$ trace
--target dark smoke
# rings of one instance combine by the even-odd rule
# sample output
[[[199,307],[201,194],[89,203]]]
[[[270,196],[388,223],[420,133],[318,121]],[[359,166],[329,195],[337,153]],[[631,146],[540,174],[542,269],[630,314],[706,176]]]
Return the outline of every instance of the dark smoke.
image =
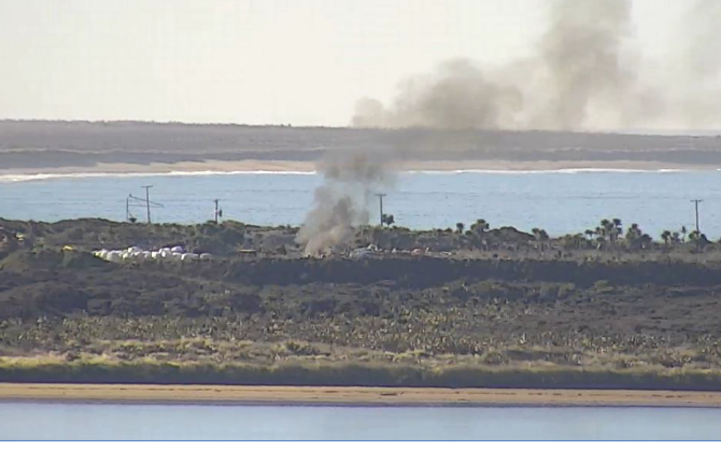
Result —
[[[488,80],[477,66],[467,59],[458,59],[445,62],[438,67],[436,72],[428,76],[419,76],[406,81],[403,85],[392,109],[388,110],[379,101],[372,99],[364,99],[358,102],[352,125],[359,127],[390,127],[394,128],[421,127],[449,129],[496,128],[506,123],[522,106],[522,96],[518,89]]]
[[[353,126],[391,128],[420,127],[447,129],[475,128],[480,129],[509,128],[570,130],[589,129],[639,128],[672,122],[685,125],[718,125],[718,97],[721,60],[718,56],[718,43],[721,36],[721,0],[699,0],[691,10],[682,25],[679,41],[687,41],[681,55],[663,63],[665,67],[682,67],[674,73],[674,78],[656,86],[643,75],[648,68],[634,45],[631,0],[554,0],[550,2],[548,28],[537,43],[535,55],[523,61],[516,61],[501,69],[483,68],[468,60],[455,60],[443,63],[431,74],[413,77],[402,83],[394,101],[387,107],[377,100],[365,99],[357,103],[352,122]]]
[[[555,0],[550,3],[548,28],[537,44],[535,56],[500,68],[482,68],[468,59],[454,59],[440,64],[432,73],[412,77],[400,84],[398,93],[389,107],[371,97],[357,101],[352,121],[353,126],[365,128],[403,128],[474,129],[519,128],[574,130],[585,129],[642,128],[652,126],[718,126],[721,114],[721,84],[718,79],[721,72],[718,44],[721,40],[721,0],[699,0],[682,21],[680,40],[681,53],[652,67],[665,67],[671,78],[656,86],[643,75],[648,68],[633,47],[633,27],[630,0]],[[388,185],[392,158],[373,155],[356,154],[348,159],[326,161],[319,167],[326,183],[316,191],[315,204],[299,234],[299,241],[306,246],[306,254],[316,254],[349,245],[354,226],[368,223],[368,200],[373,192]]]
[[[354,227],[369,223],[368,205],[371,198],[375,192],[393,185],[394,177],[391,168],[392,163],[386,155],[372,153],[356,153],[347,157],[329,157],[319,163],[318,169],[324,178],[324,184],[316,189],[313,209],[308,214],[298,234],[297,242],[305,246],[305,254],[316,255],[347,247],[352,239]]]

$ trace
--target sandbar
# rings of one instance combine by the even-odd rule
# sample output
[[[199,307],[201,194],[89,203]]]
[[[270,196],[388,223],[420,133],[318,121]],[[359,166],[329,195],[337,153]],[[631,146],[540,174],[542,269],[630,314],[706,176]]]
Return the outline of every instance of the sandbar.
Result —
[[[249,405],[326,405],[349,406],[598,406],[681,407],[721,407],[721,392],[636,390],[523,389],[482,389],[367,387],[336,387],[207,385],[104,384],[64,384],[0,383],[0,401],[71,402],[158,404],[226,404]]]

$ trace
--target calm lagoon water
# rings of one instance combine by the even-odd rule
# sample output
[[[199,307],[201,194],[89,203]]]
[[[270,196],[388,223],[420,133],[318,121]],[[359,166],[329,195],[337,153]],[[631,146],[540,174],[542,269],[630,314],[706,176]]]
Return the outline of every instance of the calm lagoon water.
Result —
[[[662,439],[721,439],[721,409],[691,408],[531,407],[400,407],[252,406],[126,405],[100,404],[16,403],[0,403],[0,439],[129,439],[167,440],[226,439],[331,440],[338,439],[426,440],[499,439],[507,440]]]
[[[582,231],[595,226],[602,218],[619,217],[627,224],[635,222],[656,238],[665,229],[677,230],[683,225],[691,228],[695,220],[691,199],[701,198],[701,227],[711,239],[721,237],[721,171],[663,172],[559,171],[553,172],[466,172],[402,173],[395,186],[386,190],[385,209],[394,215],[398,224],[415,228],[454,227],[457,222],[471,223],[480,217],[488,220],[492,226],[511,225],[522,229],[543,228],[553,235]],[[153,211],[155,221],[189,223],[205,221],[213,216],[213,199],[219,198],[227,218],[264,225],[301,224],[313,201],[313,191],[322,181],[319,175],[292,173],[238,173],[226,174],[100,176],[44,179],[18,182],[7,176],[0,177],[0,217],[49,221],[82,217],[101,217],[117,220],[125,219],[125,200],[128,194],[143,196],[141,185],[153,184],[152,199],[165,205]],[[134,206],[131,211],[140,218],[144,218],[143,206]],[[377,208],[371,204],[371,220],[377,220]]]

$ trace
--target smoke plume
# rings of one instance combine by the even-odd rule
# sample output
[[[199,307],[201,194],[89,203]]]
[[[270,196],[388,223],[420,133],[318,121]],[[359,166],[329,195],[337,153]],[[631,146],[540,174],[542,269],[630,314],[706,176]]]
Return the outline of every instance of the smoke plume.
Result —
[[[550,26],[540,42],[540,68],[547,80],[546,85],[551,96],[546,105],[546,115],[540,119],[540,128],[577,129],[585,123],[591,102],[597,98],[613,101],[620,95],[624,95],[633,81],[629,68],[621,66],[621,53],[624,41],[631,34],[631,4],[625,0],[558,0],[552,4]]]
[[[416,127],[446,129],[546,129],[567,130],[666,127],[686,127],[721,126],[721,82],[721,65],[717,45],[721,37],[721,0],[698,0],[681,21],[678,55],[668,51],[668,60],[648,63],[635,48],[630,0],[550,0],[548,27],[536,44],[534,55],[500,68],[483,67],[467,59],[454,59],[442,63],[431,73],[413,76],[399,84],[398,93],[389,106],[371,97],[356,102],[352,125],[363,128],[405,128]],[[315,204],[299,233],[298,240],[309,254],[317,254],[348,245],[353,235],[353,227],[368,223],[368,197],[391,182],[390,161],[400,155],[400,150],[393,157],[358,153],[346,159],[326,160],[318,167],[326,182],[315,192]]]
[[[442,63],[433,74],[415,77],[404,82],[392,109],[386,110],[382,103],[373,99],[363,99],[358,102],[352,125],[359,127],[387,127],[398,128],[419,126],[423,127],[448,129],[495,128],[507,123],[522,105],[521,91],[512,86],[506,86],[486,79],[482,71],[469,60],[457,59]]]
[[[709,119],[721,110],[713,94],[721,92],[718,81],[721,68],[717,47],[721,33],[721,3],[717,0],[699,0],[682,22],[678,42],[686,42],[681,54],[650,66],[634,46],[631,0],[551,0],[548,11],[548,27],[536,44],[534,54],[527,59],[513,62],[502,68],[483,67],[469,60],[457,59],[442,63],[430,74],[414,76],[401,83],[396,96],[388,107],[377,100],[365,98],[357,103],[352,120],[352,126],[390,128],[422,127],[445,129],[530,129],[580,130],[587,129],[640,128],[669,123],[685,126],[702,122],[710,126]],[[671,78],[659,84],[659,71],[650,72],[649,67],[658,68],[660,63],[667,69],[679,66],[680,70],[661,70],[673,74]],[[719,127],[719,118],[713,118],[714,124]]]
[[[305,254],[316,255],[347,247],[353,236],[354,227],[369,223],[369,214],[368,207],[371,196],[379,190],[389,187],[393,184],[394,179],[389,156],[375,153],[355,153],[349,156],[329,157],[319,163],[318,168],[324,179],[324,184],[316,189],[313,209],[308,214],[297,236],[297,242],[305,246]]]

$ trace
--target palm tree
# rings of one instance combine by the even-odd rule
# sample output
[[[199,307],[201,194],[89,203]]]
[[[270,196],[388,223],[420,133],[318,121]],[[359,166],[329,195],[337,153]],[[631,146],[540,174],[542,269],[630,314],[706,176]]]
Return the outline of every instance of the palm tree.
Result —
[[[485,232],[489,230],[491,225],[483,219],[478,219],[475,223],[471,225],[469,233],[468,233],[472,238],[473,243],[477,246],[487,250],[487,244],[484,236]]]
[[[463,223],[460,222],[456,224],[456,229],[458,233],[459,234],[463,234],[464,229],[465,227]]]
[[[612,224],[610,231],[610,236],[612,241],[614,241],[618,240],[618,238],[623,232],[621,219],[615,218],[613,218],[611,222]]]
[[[639,238],[642,234],[642,232],[638,224],[634,223],[627,230],[625,238],[630,241],[633,241]]]
[[[607,235],[607,228],[606,228],[603,226],[597,226],[593,234],[597,236],[597,238],[601,238],[605,240],[605,239]]]
[[[625,237],[627,244],[630,248],[645,248],[648,244],[649,236],[643,233],[638,224],[634,223],[627,230]]]
[[[490,224],[486,221],[483,219],[479,219],[473,224],[472,224],[470,229],[472,233],[482,234],[486,231],[490,229]]]
[[[681,242],[679,233],[680,232],[676,231],[672,233],[672,240],[674,243],[678,243]]]
[[[582,233],[578,233],[576,234],[568,234],[562,237],[563,243],[564,248],[569,249],[579,249],[583,246],[586,241],[586,239]]]
[[[596,240],[598,244],[597,248],[600,249],[606,246],[605,245],[606,241],[613,241],[613,231],[614,227],[613,223],[608,219],[602,219],[599,226],[597,226],[595,230]]]
[[[671,232],[668,230],[664,230],[661,235],[661,238],[667,246],[668,245],[671,243]]]
[[[704,248],[709,242],[706,236],[698,231],[694,230],[689,235],[689,240],[695,245],[696,250],[700,250]]]
[[[641,248],[648,248],[653,242],[653,240],[649,234],[643,234],[641,235],[640,240],[641,244]]]
[[[600,225],[596,229],[594,234],[598,236],[596,240],[601,244],[605,241],[607,241],[611,243],[615,243],[621,235],[623,230],[621,220],[617,218],[611,219],[605,219],[601,220]]]
[[[549,237],[546,231],[542,229],[538,228],[533,228],[532,231],[536,240],[539,241],[546,241],[550,238]]]
[[[540,243],[540,249],[543,250],[545,246],[545,242],[549,239],[549,237],[546,231],[542,229],[538,228],[534,228],[533,227],[532,232],[536,241]]]

